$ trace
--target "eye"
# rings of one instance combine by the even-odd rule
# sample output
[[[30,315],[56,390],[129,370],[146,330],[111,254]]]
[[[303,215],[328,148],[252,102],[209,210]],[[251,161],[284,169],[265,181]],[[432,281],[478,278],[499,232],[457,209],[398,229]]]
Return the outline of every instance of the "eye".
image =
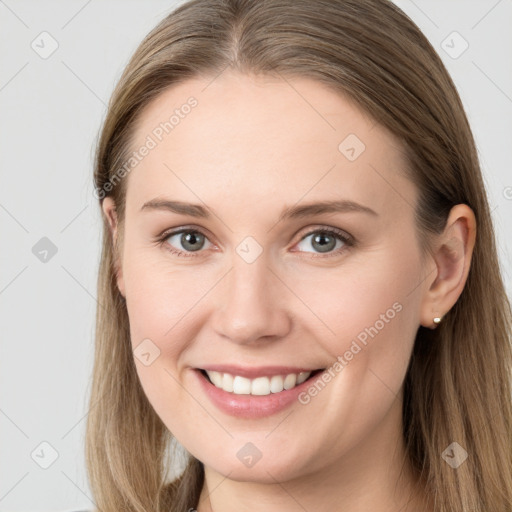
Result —
[[[328,228],[326,227],[312,231],[303,236],[297,246],[299,248],[301,243],[303,245],[300,251],[307,252],[306,248],[312,248],[321,254],[329,253],[326,256],[337,255],[354,245],[353,239],[342,231],[335,228]],[[309,241],[305,241],[310,237],[312,237]]]
[[[171,251],[171,253],[181,256],[195,256],[192,254],[187,253],[199,252],[205,245],[205,240],[212,245],[204,234],[197,230],[193,229],[181,229],[181,230],[165,233],[159,240],[160,244],[165,245],[167,249]]]
[[[296,246],[304,245],[298,252],[311,252],[306,249],[311,248],[319,252],[313,257],[322,257],[322,253],[327,255],[325,257],[337,255],[355,245],[355,241],[351,236],[336,228],[328,227],[322,227],[310,232],[303,236]],[[178,256],[193,257],[202,250],[208,244],[213,245],[203,233],[197,229],[187,228],[183,228],[178,230],[164,233],[158,239],[158,244],[163,246],[172,253]],[[312,236],[314,237],[308,242],[305,241]]]

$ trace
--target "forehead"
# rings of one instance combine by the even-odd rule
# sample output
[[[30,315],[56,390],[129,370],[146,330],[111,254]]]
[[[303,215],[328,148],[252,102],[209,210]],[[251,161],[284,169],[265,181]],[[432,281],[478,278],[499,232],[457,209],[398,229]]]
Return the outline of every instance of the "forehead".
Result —
[[[203,201],[208,205],[219,206],[228,201],[242,208],[238,215],[259,213],[264,205],[274,209],[276,204],[293,204],[300,200],[333,199],[344,197],[366,204],[379,211],[389,213],[402,202],[414,204],[415,188],[400,175],[405,165],[402,148],[392,135],[366,115],[344,96],[311,79],[258,77],[225,72],[216,78],[193,79],[171,87],[155,99],[145,110],[139,120],[132,146],[140,159],[128,176],[127,207],[140,208],[143,203],[157,196],[169,196],[196,203]],[[143,146],[151,147],[141,159],[140,155]]]

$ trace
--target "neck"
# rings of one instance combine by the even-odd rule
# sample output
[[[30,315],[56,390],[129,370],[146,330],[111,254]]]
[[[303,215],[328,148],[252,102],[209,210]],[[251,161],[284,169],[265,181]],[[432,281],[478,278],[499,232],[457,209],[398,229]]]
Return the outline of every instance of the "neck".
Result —
[[[291,512],[309,510],[320,512],[330,512],[341,509],[345,512],[361,512],[369,510],[377,512],[429,512],[432,506],[427,503],[424,487],[410,465],[406,456],[402,433],[401,401],[397,399],[386,418],[368,435],[331,465],[322,467],[319,471],[306,474],[292,480],[280,480],[276,478],[274,483],[267,483],[231,480],[210,467],[205,466],[205,479],[199,501],[198,512]]]

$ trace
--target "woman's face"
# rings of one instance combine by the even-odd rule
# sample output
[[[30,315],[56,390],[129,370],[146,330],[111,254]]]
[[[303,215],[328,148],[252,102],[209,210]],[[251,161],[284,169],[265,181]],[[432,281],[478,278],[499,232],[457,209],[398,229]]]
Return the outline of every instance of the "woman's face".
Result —
[[[161,94],[142,115],[132,146],[137,160],[127,177],[126,215],[118,285],[127,302],[136,368],[145,392],[154,409],[176,438],[210,469],[234,479],[267,482],[295,478],[330,467],[369,468],[392,453],[400,437],[402,386],[417,329],[426,319],[424,296],[432,277],[421,263],[414,225],[415,187],[402,176],[406,162],[395,139],[340,95],[313,80],[257,78],[226,72],[215,78],[189,80]],[[113,205],[108,197],[104,202],[105,213]],[[311,205],[326,202],[337,208]]]

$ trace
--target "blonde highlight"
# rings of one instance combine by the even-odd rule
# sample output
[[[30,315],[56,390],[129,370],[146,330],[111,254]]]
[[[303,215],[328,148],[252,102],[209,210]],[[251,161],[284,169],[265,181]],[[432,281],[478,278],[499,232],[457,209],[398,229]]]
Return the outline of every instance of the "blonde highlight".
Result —
[[[439,56],[415,24],[388,0],[345,0],[310,2],[306,0],[192,0],[178,7],[151,31],[131,58],[112,96],[96,152],[94,179],[96,190],[106,190],[105,186],[128,158],[133,135],[144,108],[167,88],[196,76],[214,77],[230,66],[242,73],[313,78],[351,99],[368,115],[390,131],[402,143],[409,163],[406,176],[418,187],[419,198],[415,216],[419,243],[424,253],[430,252],[432,236],[442,231],[451,207],[462,202],[472,208],[477,221],[477,238],[467,282],[459,300],[434,331],[420,327],[404,384],[403,431],[408,455],[434,501],[435,512],[501,512],[512,509],[512,431],[511,346],[512,314],[499,266],[493,225],[473,136],[458,93]],[[197,506],[204,475],[202,464],[191,455],[182,474],[170,483],[165,480],[174,457],[168,458],[172,436],[147,400],[138,379],[132,353],[125,300],[120,293],[115,279],[122,240],[113,240],[105,220],[99,274],[95,358],[86,437],[86,461],[92,492],[100,512],[182,511]],[[441,452],[455,440],[471,454],[471,461],[454,470],[441,458]],[[127,180],[123,179],[105,195],[113,197],[122,226]]]

